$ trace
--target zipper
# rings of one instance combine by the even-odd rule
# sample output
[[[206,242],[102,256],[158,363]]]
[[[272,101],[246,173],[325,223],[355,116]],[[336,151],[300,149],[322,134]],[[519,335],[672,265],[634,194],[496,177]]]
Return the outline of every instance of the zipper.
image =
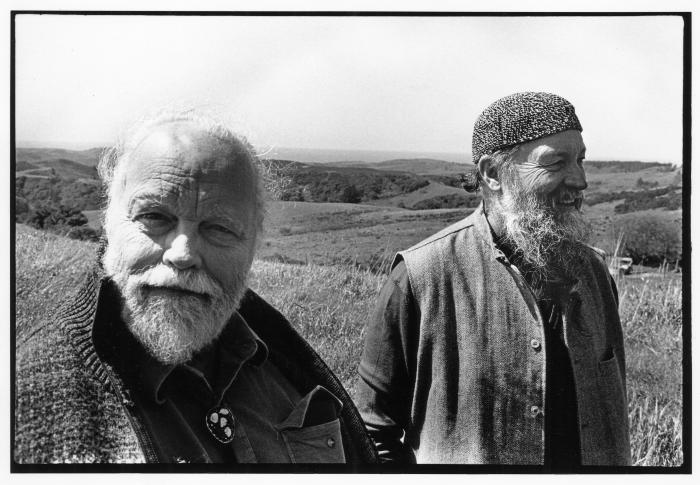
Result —
[[[122,407],[125,411],[132,427],[136,435],[145,457],[147,463],[159,463],[152,441],[134,413],[130,410],[130,406],[126,405],[126,401],[132,402],[131,399],[124,395],[120,387],[117,383],[109,367],[105,365],[105,371],[111,386],[118,398]]]

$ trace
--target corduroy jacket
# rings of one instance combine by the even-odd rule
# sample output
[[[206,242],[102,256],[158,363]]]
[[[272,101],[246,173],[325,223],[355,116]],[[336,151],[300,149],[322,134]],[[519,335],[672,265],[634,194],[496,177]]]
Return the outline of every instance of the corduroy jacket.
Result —
[[[124,385],[110,366],[100,358],[92,340],[92,330],[95,320],[99,318],[100,299],[115,291],[113,283],[98,270],[88,276],[84,285],[59,312],[56,320],[40,326],[19,345],[16,352],[16,382],[14,459],[16,463],[150,463],[157,460],[150,441]],[[280,313],[249,289],[238,311],[269,348],[269,358],[303,395],[321,384],[344,403],[340,413],[341,433],[348,467],[376,462],[376,452],[353,403],[339,381],[317,354]]]
[[[367,334],[375,348],[363,355],[358,405],[382,456],[384,452],[398,456],[414,453],[417,463],[506,464],[536,465],[544,463],[545,358],[546,350],[543,321],[534,295],[518,270],[495,245],[482,206],[470,216],[397,255],[394,264],[404,260],[416,309],[414,322],[398,322],[378,309],[376,325],[383,328],[370,329]],[[563,317],[564,335],[571,359],[577,397],[582,465],[629,465],[631,460],[628,425],[623,337],[618,313],[616,288],[601,257],[592,249],[584,255],[578,280],[571,289]],[[398,356],[406,360],[384,366],[377,361],[384,355]],[[381,368],[391,368],[394,378],[383,375]],[[399,403],[394,396],[398,395],[408,396]],[[382,351],[382,345],[394,347]],[[389,429],[404,425],[402,430]]]

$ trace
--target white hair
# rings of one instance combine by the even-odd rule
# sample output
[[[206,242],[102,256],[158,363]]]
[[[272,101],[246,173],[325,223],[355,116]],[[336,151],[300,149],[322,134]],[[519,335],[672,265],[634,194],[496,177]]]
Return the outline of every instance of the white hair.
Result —
[[[265,193],[264,176],[261,172],[260,163],[254,148],[245,137],[238,135],[222,122],[210,116],[206,116],[193,109],[184,110],[162,110],[153,115],[143,117],[123,132],[115,145],[104,150],[97,165],[97,170],[104,187],[108,206],[111,201],[114,177],[120,164],[129,157],[135,148],[150,134],[157,128],[166,124],[180,122],[192,123],[208,135],[230,146],[237,157],[237,161],[247,163],[253,175],[255,186],[256,225],[261,230],[265,212]]]

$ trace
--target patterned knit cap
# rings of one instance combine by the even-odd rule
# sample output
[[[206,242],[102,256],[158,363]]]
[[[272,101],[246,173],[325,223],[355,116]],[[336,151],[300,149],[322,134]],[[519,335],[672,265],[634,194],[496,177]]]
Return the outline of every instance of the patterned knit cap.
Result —
[[[481,114],[475,123],[472,143],[472,152],[473,162],[477,164],[482,155],[489,154],[501,149],[554,134],[571,129],[583,131],[575,112],[574,107],[565,99],[556,95],[542,92],[522,92],[503,97],[486,108]]]

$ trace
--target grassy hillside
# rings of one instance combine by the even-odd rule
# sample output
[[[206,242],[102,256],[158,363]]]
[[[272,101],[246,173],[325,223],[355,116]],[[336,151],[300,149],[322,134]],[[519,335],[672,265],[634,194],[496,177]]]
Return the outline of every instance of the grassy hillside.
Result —
[[[375,201],[369,201],[368,203],[374,205],[382,205],[406,208],[412,208],[416,205],[424,201],[443,196],[457,196],[466,198],[467,194],[461,187],[454,187],[440,183],[431,180],[427,185],[409,193],[403,194],[388,198]]]
[[[15,248],[16,266],[15,270],[16,280],[16,324],[18,344],[48,317],[52,314],[58,304],[80,284],[84,273],[95,259],[96,244],[66,239],[44,231],[35,230],[19,223],[16,227],[16,244]]]
[[[99,147],[85,150],[74,150],[55,148],[16,148],[16,158],[17,162],[23,161],[30,162],[64,159],[71,160],[80,164],[92,167],[96,166],[103,148]]]
[[[259,252],[260,258],[285,262],[331,264],[350,262],[366,268],[376,268],[383,261],[392,257],[395,252],[410,247],[441,229],[467,216],[473,210],[465,208],[428,210],[410,210],[376,204],[346,204],[294,202],[278,202],[270,203],[265,226],[265,236]],[[681,231],[681,210],[669,211],[658,209],[641,211],[630,214],[616,214],[613,209],[614,202],[584,208],[594,227],[591,243],[612,255],[623,223],[630,218],[659,214],[668,220],[675,222],[679,235]]]
[[[356,204],[324,204],[301,202],[275,202],[270,204],[268,216],[265,225],[265,235],[258,254],[263,259],[286,262],[325,264],[347,263],[376,270],[392,258],[395,252],[409,247],[442,228],[465,217],[467,212],[461,209],[444,209],[428,211],[414,211],[390,207]]]
[[[53,159],[37,161],[33,161],[33,166],[38,167],[39,170],[51,170],[55,176],[56,175],[60,174],[60,177],[69,180],[82,178],[91,179],[97,179],[97,172],[95,166],[88,166],[69,159],[62,159]],[[25,172],[20,172],[19,167],[17,167],[17,174],[20,175]]]
[[[619,282],[620,306],[627,352],[629,409],[634,465],[676,466],[682,463],[681,444],[681,288],[678,275],[653,274],[644,276],[628,277]],[[298,330],[322,356],[354,397],[357,380],[356,373],[366,323],[373,311],[376,295],[386,276],[350,266],[293,265],[267,261],[255,260],[250,286],[286,315]],[[94,244],[65,239],[18,225],[16,245],[17,304],[16,325],[18,346],[39,325],[49,322],[56,308],[80,283],[82,274],[92,263],[96,248]],[[381,216],[381,212],[371,208],[362,213],[370,217]]]

